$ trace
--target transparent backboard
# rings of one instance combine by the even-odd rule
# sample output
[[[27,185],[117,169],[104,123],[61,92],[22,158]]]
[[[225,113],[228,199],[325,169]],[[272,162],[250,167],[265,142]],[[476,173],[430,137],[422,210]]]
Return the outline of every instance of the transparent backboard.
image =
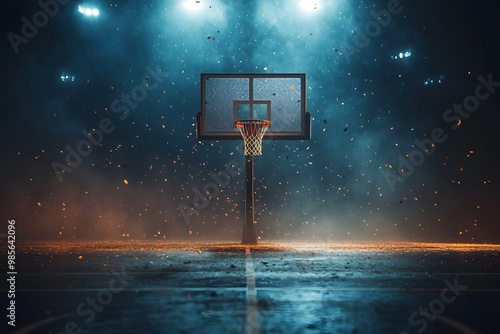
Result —
[[[241,139],[241,134],[233,123],[238,120],[264,119],[272,121],[263,139],[310,139],[311,133],[310,116],[306,111],[306,94],[305,74],[201,74],[201,110],[197,116],[197,138],[201,140],[206,139],[218,140],[231,139]]]

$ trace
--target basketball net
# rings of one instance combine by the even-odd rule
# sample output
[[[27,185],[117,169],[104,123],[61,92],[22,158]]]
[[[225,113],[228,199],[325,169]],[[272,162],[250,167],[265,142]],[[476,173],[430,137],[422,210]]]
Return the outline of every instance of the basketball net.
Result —
[[[251,156],[262,155],[262,139],[271,122],[268,120],[239,120],[234,122],[235,126],[239,129],[244,141],[244,156]]]

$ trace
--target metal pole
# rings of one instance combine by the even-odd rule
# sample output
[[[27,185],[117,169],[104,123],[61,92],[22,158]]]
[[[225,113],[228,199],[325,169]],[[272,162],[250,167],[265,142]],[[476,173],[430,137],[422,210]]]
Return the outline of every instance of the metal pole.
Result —
[[[257,244],[257,240],[255,228],[254,223],[254,156],[245,156],[245,196],[244,200],[245,204],[245,213],[243,234],[242,243],[245,244]]]

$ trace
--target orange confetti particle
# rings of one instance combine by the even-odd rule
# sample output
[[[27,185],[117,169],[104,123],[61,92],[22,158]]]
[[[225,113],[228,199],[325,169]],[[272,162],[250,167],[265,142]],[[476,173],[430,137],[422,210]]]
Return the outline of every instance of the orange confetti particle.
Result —
[[[39,202],[37,202],[37,204],[40,208],[41,207],[41,203]]]
[[[193,233],[192,230],[189,230],[189,234],[191,235]]]
[[[459,126],[463,123],[462,122],[460,118],[457,122],[457,126]]]
[[[124,184],[128,185],[128,183],[129,183],[127,179],[125,179],[123,180]]]
[[[82,260],[83,258],[83,257],[81,254],[79,257],[78,255],[78,260]]]

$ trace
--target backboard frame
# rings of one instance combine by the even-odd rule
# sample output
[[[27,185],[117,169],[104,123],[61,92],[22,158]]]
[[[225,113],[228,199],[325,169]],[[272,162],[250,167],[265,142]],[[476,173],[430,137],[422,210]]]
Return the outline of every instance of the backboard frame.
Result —
[[[249,105],[249,112],[251,116],[254,111],[254,105],[267,106],[267,112],[264,112],[268,120],[271,120],[273,107],[270,100],[253,100],[253,85],[254,79],[274,79],[287,78],[300,80],[300,94],[297,102],[301,104],[299,113],[300,123],[299,129],[294,131],[273,131],[271,127],[264,136],[263,140],[309,140],[311,137],[311,117],[306,108],[306,75],[303,73],[282,73],[278,74],[256,73],[219,74],[203,73],[200,77],[201,94],[200,95],[201,107],[196,118],[196,138],[199,140],[241,140],[241,135],[236,128],[228,130],[210,130],[207,126],[208,109],[207,104],[207,80],[214,79],[249,79],[249,100],[243,100],[240,98],[232,100],[232,104],[225,107],[232,109],[232,125],[237,118],[239,105]],[[243,117],[245,118],[258,119],[254,117]]]

